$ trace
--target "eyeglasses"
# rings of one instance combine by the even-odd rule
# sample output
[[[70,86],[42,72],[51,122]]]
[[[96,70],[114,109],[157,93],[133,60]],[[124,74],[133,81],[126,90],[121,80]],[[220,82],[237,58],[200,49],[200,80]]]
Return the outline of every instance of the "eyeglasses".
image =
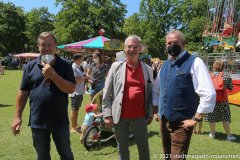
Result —
[[[43,48],[48,48],[46,47],[50,48],[54,46],[50,43],[43,43],[38,45]]]
[[[136,49],[141,46],[137,45],[128,45],[126,47],[129,49],[133,49],[131,48]]]

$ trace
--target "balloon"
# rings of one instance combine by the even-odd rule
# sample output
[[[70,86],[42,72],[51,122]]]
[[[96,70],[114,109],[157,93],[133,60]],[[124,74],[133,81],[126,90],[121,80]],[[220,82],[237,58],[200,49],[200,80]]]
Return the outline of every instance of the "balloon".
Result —
[[[104,29],[100,29],[99,32],[100,36],[102,36],[105,32],[105,30]]]

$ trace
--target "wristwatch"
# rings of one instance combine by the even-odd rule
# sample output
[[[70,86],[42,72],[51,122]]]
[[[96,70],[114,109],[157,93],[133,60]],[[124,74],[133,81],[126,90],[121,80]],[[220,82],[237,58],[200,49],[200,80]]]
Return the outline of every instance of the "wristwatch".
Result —
[[[201,122],[203,120],[201,119],[197,119],[194,115],[192,119],[197,122]]]

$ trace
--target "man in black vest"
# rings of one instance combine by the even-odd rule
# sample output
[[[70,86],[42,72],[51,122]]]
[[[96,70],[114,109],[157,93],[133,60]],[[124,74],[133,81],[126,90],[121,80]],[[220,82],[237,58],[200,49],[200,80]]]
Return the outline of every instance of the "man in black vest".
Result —
[[[199,58],[190,54],[184,49],[185,43],[184,35],[179,30],[171,30],[166,37],[166,48],[169,55],[169,59],[165,61],[159,73],[153,88],[153,102],[154,106],[158,106],[158,114],[160,118],[160,131],[162,136],[163,152],[166,159],[186,159],[191,137],[194,125],[203,119],[203,114],[212,112],[215,104],[216,94],[210,78],[209,73],[203,61]],[[200,99],[198,107],[197,104],[196,93]]]

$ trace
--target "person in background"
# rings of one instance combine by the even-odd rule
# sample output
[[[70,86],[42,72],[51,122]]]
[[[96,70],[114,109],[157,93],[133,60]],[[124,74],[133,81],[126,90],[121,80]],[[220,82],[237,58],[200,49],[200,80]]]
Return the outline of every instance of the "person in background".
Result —
[[[155,83],[155,79],[157,78],[158,73],[160,70],[160,65],[161,67],[160,63],[160,59],[156,60],[155,59],[152,63],[152,67],[151,65],[153,72],[153,76],[154,82],[152,83]],[[159,107],[155,106],[157,108],[154,108],[154,120],[159,121],[159,118],[157,112],[158,108]]]
[[[29,96],[30,110],[29,126],[31,126],[33,145],[37,153],[37,160],[51,160],[50,151],[50,142],[52,137],[60,157],[59,159],[73,160],[74,158],[70,146],[70,137],[68,113],[68,93],[73,93],[75,89],[75,80],[72,68],[68,62],[59,57],[56,53],[57,40],[54,35],[48,32],[42,32],[38,38],[38,47],[41,55],[34,60],[27,63],[24,70],[21,83],[16,102],[16,109],[12,125],[12,131],[15,135],[19,134],[22,121],[22,115]]]
[[[84,71],[84,76],[88,75],[87,74],[88,66],[87,58],[88,57],[84,56],[84,59],[81,65],[81,69],[82,67]],[[88,95],[88,90],[89,90],[87,81],[85,81],[84,86],[86,95],[87,93]]]
[[[4,74],[4,69],[2,65],[2,59],[0,59],[0,74]]]
[[[153,116],[153,111],[152,106],[148,108],[147,102],[148,98],[147,93],[148,88],[147,87],[148,80],[153,81],[153,75],[151,67],[144,63],[139,60],[139,55],[142,48],[141,38],[135,35],[131,35],[125,40],[125,44],[124,49],[126,56],[126,61],[120,62],[114,62],[111,67],[105,82],[105,86],[103,90],[103,97],[102,108],[103,116],[105,124],[110,127],[114,127],[115,134],[118,146],[119,156],[120,160],[130,160],[129,147],[129,130],[131,127],[131,130],[134,135],[138,149],[139,159],[142,160],[150,160],[150,155],[148,139],[148,133],[147,124],[151,123]]]
[[[240,52],[240,31],[238,34],[238,41],[236,45],[236,52]]]
[[[87,67],[88,63],[87,62],[87,58],[88,57],[84,56],[83,61],[80,66],[82,66],[84,70],[84,74],[86,75]]]
[[[72,66],[76,82],[76,87],[74,93],[73,93],[69,95],[71,100],[71,106],[72,110],[71,115],[71,133],[76,133],[76,132],[80,133],[81,131],[80,127],[79,127],[77,122],[78,118],[78,112],[83,100],[83,94],[85,93],[84,82],[87,78],[88,77],[84,76],[84,71],[81,65],[83,62],[84,58],[82,54],[75,54],[73,58],[73,62]]]
[[[159,107],[158,112],[160,119],[160,129],[163,147],[163,154],[165,155],[165,159],[185,159],[183,155],[187,155],[193,130],[194,125],[202,120],[204,113],[208,113],[213,111],[215,104],[216,94],[207,69],[203,61],[199,58],[193,55],[191,55],[184,49],[185,45],[185,39],[183,33],[177,30],[171,30],[166,36],[166,48],[170,58],[164,62],[153,86],[153,105]],[[195,106],[197,102],[196,93],[200,99],[199,105]]]
[[[92,100],[95,95],[95,94],[102,90],[104,88],[105,78],[107,75],[109,69],[105,63],[104,64],[104,59],[102,53],[98,51],[96,51],[92,54],[93,58],[93,63],[90,64],[87,74],[88,77],[90,77],[88,81],[90,82],[90,86],[91,90],[90,91],[91,98]]]
[[[90,66],[93,62],[92,61],[92,56],[91,58],[92,55],[89,56],[84,58],[86,59],[85,63],[86,61],[86,66],[84,68],[85,74],[88,78],[89,76],[88,75],[88,71],[90,67]],[[90,94],[89,92],[90,90],[90,86],[89,88],[90,85],[88,81],[85,81],[85,92],[86,94]]]
[[[153,76],[154,80],[155,80],[157,76],[160,69],[160,65],[158,61],[154,60],[156,61],[153,61],[152,66],[153,72]]]
[[[211,133],[208,135],[212,138],[215,139],[215,132],[216,122],[218,122],[222,121],[223,126],[225,131],[227,135],[226,140],[230,141],[234,141],[237,139],[231,133],[230,129],[231,117],[230,108],[228,100],[227,95],[226,89],[232,90],[233,86],[232,85],[232,80],[230,76],[225,72],[223,72],[223,67],[224,69],[223,62],[220,60],[216,60],[213,65],[213,72],[209,74],[212,74],[213,77],[222,76],[224,87],[225,92],[224,93],[226,94],[225,98],[221,101],[219,102],[217,101],[215,106],[214,111],[206,115],[205,119],[210,125]]]
[[[4,69],[2,65],[2,60],[0,58],[0,74],[4,75],[2,74],[4,74]]]

